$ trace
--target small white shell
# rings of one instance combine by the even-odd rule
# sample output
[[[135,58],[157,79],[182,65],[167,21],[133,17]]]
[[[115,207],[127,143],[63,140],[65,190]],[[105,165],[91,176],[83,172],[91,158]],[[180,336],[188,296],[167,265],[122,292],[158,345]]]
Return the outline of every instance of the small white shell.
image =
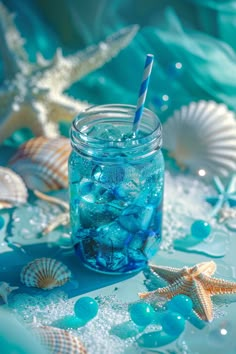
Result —
[[[68,332],[64,330],[52,327],[46,326],[41,327],[35,328],[34,327],[33,332],[39,340],[42,346],[44,346],[46,350],[50,353],[55,354],[86,354],[87,352],[83,345],[79,339],[79,338],[74,336]]]
[[[180,107],[180,110],[174,112],[173,116],[163,125],[163,147],[169,151],[170,156],[174,157],[180,167],[187,167],[194,173],[203,170],[212,175],[226,176],[232,171],[236,171],[236,123],[234,114],[223,104],[219,104],[213,101],[206,102],[202,100],[198,102],[192,102],[187,106]]]
[[[71,149],[69,139],[62,137],[52,139],[44,137],[39,137],[31,139],[22,145],[10,161],[10,166],[18,173],[22,176],[29,189],[36,189],[44,192],[52,190],[62,189],[68,187],[68,159]]]
[[[67,266],[61,262],[57,260],[49,258],[40,258],[34,260],[26,265],[22,270],[20,276],[22,283],[29,287],[35,287],[47,290],[64,285],[71,277],[71,273]]]
[[[28,195],[27,189],[22,178],[13,171],[9,169],[4,167],[0,167],[0,209],[5,208],[9,208],[16,205],[20,204],[24,204],[27,201]]]

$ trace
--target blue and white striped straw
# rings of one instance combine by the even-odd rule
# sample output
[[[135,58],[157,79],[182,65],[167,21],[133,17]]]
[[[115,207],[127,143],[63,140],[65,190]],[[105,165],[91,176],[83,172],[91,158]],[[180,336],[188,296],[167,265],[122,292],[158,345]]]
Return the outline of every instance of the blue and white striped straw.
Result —
[[[144,69],[141,86],[140,87],[138,100],[134,119],[133,124],[133,133],[137,133],[139,124],[142,116],[143,111],[147,93],[149,82],[150,77],[152,69],[154,58],[155,57],[151,54],[147,54]]]

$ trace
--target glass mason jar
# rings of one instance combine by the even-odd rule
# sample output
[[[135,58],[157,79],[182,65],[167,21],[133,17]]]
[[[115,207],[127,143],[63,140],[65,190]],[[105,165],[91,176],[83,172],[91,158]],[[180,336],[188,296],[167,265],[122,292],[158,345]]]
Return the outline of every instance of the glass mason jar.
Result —
[[[69,159],[69,185],[71,222],[73,243],[76,253],[85,265],[90,268],[104,273],[117,274],[125,273],[139,270],[146,266],[147,262],[157,252],[161,238],[163,187],[164,181],[164,162],[162,153],[160,148],[162,140],[160,122],[156,115],[148,109],[144,109],[138,132],[135,137],[132,133],[133,118],[135,113],[135,105],[112,105],[94,106],[80,113],[73,122],[71,130],[71,136],[72,152]]]

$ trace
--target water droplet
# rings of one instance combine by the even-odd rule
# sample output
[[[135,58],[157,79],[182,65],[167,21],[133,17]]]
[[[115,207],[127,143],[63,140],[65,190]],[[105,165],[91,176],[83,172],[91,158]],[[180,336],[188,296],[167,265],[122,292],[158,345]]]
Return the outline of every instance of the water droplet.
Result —
[[[20,108],[19,104],[15,103],[13,103],[12,108],[13,110],[17,112],[18,110],[19,112]]]
[[[100,48],[105,51],[106,50],[108,49],[108,45],[106,43],[102,42],[100,44]]]
[[[204,177],[206,175],[206,171],[204,169],[200,169],[198,170],[198,174],[200,177]]]

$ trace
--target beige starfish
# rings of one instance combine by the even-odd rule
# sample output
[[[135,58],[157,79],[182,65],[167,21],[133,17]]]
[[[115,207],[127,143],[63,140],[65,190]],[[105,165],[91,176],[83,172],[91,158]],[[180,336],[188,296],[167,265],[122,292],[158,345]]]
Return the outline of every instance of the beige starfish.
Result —
[[[29,62],[27,54],[23,47],[24,41],[15,25],[13,17],[8,11],[6,7],[0,2],[0,53],[4,68],[5,80],[3,85],[0,90],[0,143],[10,136],[15,130],[23,128],[29,128],[35,136],[43,135],[50,137],[54,137],[58,135],[58,121],[63,120],[70,120],[80,111],[89,105],[87,103],[76,100],[66,95],[64,91],[74,83],[89,73],[102,66],[129,44],[139,29],[136,25],[125,28],[107,38],[105,41],[69,56],[64,57],[60,49],[58,49],[54,58],[49,61],[45,60],[39,53],[35,64]]]
[[[183,294],[191,298],[193,303],[193,308],[196,313],[202,320],[209,321],[213,320],[213,307],[211,299],[212,296],[220,294],[229,294],[236,293],[236,283],[223,280],[211,277],[216,272],[216,264],[212,261],[207,262],[203,262],[191,267],[176,268],[161,266],[150,265],[151,270],[170,284],[163,288],[159,288],[155,291],[144,293],[140,293],[139,295],[142,299],[158,295],[171,299],[174,295]]]

